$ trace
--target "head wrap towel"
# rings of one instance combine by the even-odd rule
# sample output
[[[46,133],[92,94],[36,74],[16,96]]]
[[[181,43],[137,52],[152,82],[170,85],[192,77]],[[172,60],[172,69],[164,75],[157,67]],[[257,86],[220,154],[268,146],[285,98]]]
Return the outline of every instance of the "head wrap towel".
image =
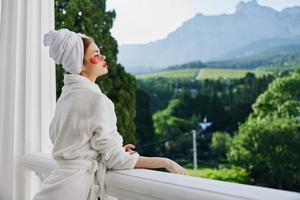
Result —
[[[82,37],[88,37],[85,35],[80,33],[76,33],[67,29],[62,29],[58,30],[52,30],[45,34],[43,40],[45,46],[50,46],[49,51],[50,57],[54,59],[57,64],[61,64],[63,68],[67,71],[71,73],[78,74],[81,72],[83,64],[84,52],[84,48],[82,40]]]

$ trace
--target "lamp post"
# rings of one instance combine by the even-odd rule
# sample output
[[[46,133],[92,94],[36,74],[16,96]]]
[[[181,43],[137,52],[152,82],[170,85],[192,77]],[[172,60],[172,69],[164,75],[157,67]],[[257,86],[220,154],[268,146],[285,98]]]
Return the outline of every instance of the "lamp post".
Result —
[[[197,175],[197,171],[198,165],[197,166],[198,161],[197,160],[197,152],[196,133],[197,133],[195,129],[192,130],[193,138],[193,157],[194,169],[194,173],[195,177]],[[207,122],[207,118],[205,117],[203,121],[203,122],[198,123],[198,125],[197,129],[198,129],[198,127],[202,127],[201,128],[199,132],[200,133],[205,130],[210,126],[213,124],[211,122]]]
[[[197,174],[197,167],[198,169],[197,160],[197,151],[196,136],[196,130],[194,129],[192,130],[193,138],[193,156],[194,172],[195,177]]]

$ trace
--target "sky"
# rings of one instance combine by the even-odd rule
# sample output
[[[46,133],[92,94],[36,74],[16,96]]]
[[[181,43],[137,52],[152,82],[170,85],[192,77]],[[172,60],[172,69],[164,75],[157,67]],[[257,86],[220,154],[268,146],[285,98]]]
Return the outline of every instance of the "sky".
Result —
[[[236,6],[240,1],[247,2],[250,0],[107,0],[107,10],[112,10],[113,8],[116,12],[116,18],[111,32],[113,36],[118,42],[118,44],[142,44],[165,38],[170,33],[174,31],[181,26],[184,22],[193,17],[198,13],[207,15],[233,14]],[[279,11],[287,7],[300,6],[300,0],[257,0],[258,5],[268,6]]]

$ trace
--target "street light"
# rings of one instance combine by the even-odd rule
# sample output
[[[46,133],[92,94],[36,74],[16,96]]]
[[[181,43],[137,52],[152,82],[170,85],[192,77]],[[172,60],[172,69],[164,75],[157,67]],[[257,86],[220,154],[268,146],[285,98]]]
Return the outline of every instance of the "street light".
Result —
[[[211,122],[207,122],[207,118],[205,117],[203,121],[203,122],[198,123],[198,124],[201,128],[203,131],[207,129],[208,127],[212,125],[212,123]]]
[[[193,138],[193,154],[194,170],[194,174],[196,177],[197,173],[197,167],[198,169],[197,161],[198,163],[197,158],[197,151],[196,134],[197,132],[196,131],[195,129],[192,130]],[[212,125],[212,123],[211,122],[207,122],[207,118],[206,117],[203,120],[203,122],[198,123],[197,131],[199,126],[200,127],[201,127],[200,131],[198,133],[202,133],[201,132],[206,130],[208,127]]]

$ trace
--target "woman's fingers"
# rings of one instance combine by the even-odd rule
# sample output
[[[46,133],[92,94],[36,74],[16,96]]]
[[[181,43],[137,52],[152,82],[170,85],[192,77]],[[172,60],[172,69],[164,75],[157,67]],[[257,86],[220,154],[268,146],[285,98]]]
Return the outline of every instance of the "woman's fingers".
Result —
[[[127,151],[131,150],[132,147],[132,149],[136,147],[135,146],[131,144],[126,144],[128,145],[122,146],[126,149],[124,150]]]
[[[131,144],[124,145],[128,148],[134,148],[136,147],[132,144]]]
[[[187,175],[187,173],[186,169],[185,169],[175,162],[171,160],[170,159],[171,165],[170,164],[167,168],[167,170],[173,173],[179,174],[182,175]]]
[[[125,149],[125,152],[129,152],[131,154],[135,153],[135,151],[131,150],[135,148],[136,147],[132,144],[127,144],[122,147]]]
[[[126,148],[134,148],[136,147],[132,144],[127,144],[122,147]]]

